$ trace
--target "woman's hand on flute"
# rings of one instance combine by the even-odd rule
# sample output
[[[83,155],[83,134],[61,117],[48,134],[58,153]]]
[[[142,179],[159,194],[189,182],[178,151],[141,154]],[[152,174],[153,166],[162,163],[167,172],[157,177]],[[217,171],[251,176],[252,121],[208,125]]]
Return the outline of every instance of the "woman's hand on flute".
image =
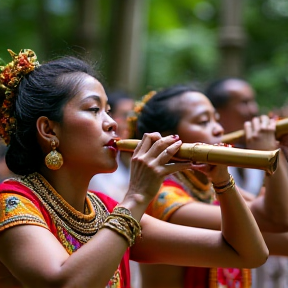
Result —
[[[161,137],[160,133],[154,132],[156,133],[146,133],[135,149],[131,161],[130,184],[129,189],[121,205],[125,202],[125,207],[130,209],[136,218],[140,219],[152,199],[158,191],[166,175],[173,173],[177,171],[191,168],[191,162],[169,163],[169,162],[177,151],[178,151],[182,143],[178,135],[173,135],[165,137]]]
[[[202,164],[192,164],[191,169],[200,171],[201,172],[207,176],[211,182],[217,186],[218,186],[223,183],[225,183],[229,181],[230,175],[228,171],[228,167],[226,165],[222,165]]]
[[[246,140],[246,144],[248,149],[261,150],[274,150],[278,148],[278,142],[275,137],[276,125],[276,119],[270,119],[267,115],[263,115],[259,117],[255,117],[250,121],[244,122],[244,127]]]
[[[263,197],[257,197],[256,201],[252,202],[250,207],[253,212],[255,218],[262,229],[262,231],[279,232],[287,231],[288,227],[288,195],[287,191],[288,181],[288,167],[287,162],[284,156],[283,149],[279,154],[279,158],[278,167],[273,175],[266,175],[265,180],[265,186],[263,189]],[[263,115],[254,119],[250,122],[245,122],[245,131],[248,148],[263,150],[274,150],[275,148],[279,148],[279,143],[275,138],[276,121]],[[288,145],[288,136],[282,136],[282,144]]]

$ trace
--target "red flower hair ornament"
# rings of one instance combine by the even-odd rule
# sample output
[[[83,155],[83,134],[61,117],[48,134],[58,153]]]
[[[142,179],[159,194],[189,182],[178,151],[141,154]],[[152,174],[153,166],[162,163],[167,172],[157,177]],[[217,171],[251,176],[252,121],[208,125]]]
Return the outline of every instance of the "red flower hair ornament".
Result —
[[[0,110],[0,137],[2,137],[6,145],[9,145],[12,133],[16,131],[16,120],[14,116],[14,109],[16,93],[16,90],[22,78],[27,74],[33,71],[36,67],[40,65],[38,61],[35,52],[29,49],[24,49],[20,51],[18,55],[11,50],[9,48],[8,51],[12,57],[12,61],[5,66],[0,66],[0,90],[4,90],[4,93],[0,93],[0,100],[2,103]]]

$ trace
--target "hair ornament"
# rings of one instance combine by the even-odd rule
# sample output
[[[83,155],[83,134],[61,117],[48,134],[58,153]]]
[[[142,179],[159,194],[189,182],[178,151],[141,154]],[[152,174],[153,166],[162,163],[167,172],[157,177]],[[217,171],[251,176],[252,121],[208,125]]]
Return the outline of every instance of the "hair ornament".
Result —
[[[128,125],[129,134],[129,138],[135,138],[136,136],[137,124],[137,120],[140,113],[142,112],[143,108],[145,105],[157,92],[153,90],[153,91],[148,92],[147,94],[142,97],[141,101],[136,101],[134,107],[134,108],[130,115],[129,115],[127,119]]]
[[[4,91],[4,98],[0,93],[0,97],[5,99],[2,99],[2,105],[0,109],[0,135],[3,139],[6,145],[9,145],[10,139],[11,134],[15,131],[16,127],[16,120],[14,116],[14,109],[16,90],[22,78],[27,74],[33,71],[36,67],[40,65],[38,61],[35,52],[29,49],[24,49],[19,52],[19,54],[14,53],[12,50],[8,49],[8,51],[12,57],[12,61],[5,66],[0,66],[0,89]]]
[[[134,110],[132,111],[138,115],[142,112],[144,105],[158,92],[154,91],[151,91],[149,92],[145,95],[143,96],[141,101],[136,101],[135,103]]]

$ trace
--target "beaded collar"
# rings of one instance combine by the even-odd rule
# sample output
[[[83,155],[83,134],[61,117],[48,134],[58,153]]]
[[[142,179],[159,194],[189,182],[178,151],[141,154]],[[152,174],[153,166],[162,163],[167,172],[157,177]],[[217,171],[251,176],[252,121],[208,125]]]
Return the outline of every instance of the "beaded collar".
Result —
[[[169,178],[177,183],[181,186],[183,187],[183,189],[193,197],[202,202],[209,203],[214,200],[214,190],[212,185],[210,181],[209,181],[205,183],[199,180],[199,179],[193,170],[185,170],[181,172],[179,171],[173,174],[168,176],[168,180]]]
[[[102,226],[109,213],[105,205],[95,194],[88,192],[86,198],[86,209],[87,214],[83,214],[75,209],[60,196],[57,192],[41,174],[36,172],[23,177],[14,179],[32,190],[32,191],[46,208],[57,226],[59,225],[63,227],[76,238],[82,242],[85,243],[92,238]]]

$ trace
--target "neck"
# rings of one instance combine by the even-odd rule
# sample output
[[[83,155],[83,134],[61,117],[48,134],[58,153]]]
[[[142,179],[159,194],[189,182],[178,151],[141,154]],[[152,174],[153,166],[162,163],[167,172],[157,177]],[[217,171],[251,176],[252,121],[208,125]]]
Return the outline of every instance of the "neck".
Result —
[[[59,170],[53,171],[45,167],[43,167],[40,172],[43,176],[64,200],[70,204],[75,209],[80,212],[84,212],[85,204],[85,199],[87,194],[88,186],[90,178],[82,174],[85,173],[75,173],[68,171],[62,166]]]

